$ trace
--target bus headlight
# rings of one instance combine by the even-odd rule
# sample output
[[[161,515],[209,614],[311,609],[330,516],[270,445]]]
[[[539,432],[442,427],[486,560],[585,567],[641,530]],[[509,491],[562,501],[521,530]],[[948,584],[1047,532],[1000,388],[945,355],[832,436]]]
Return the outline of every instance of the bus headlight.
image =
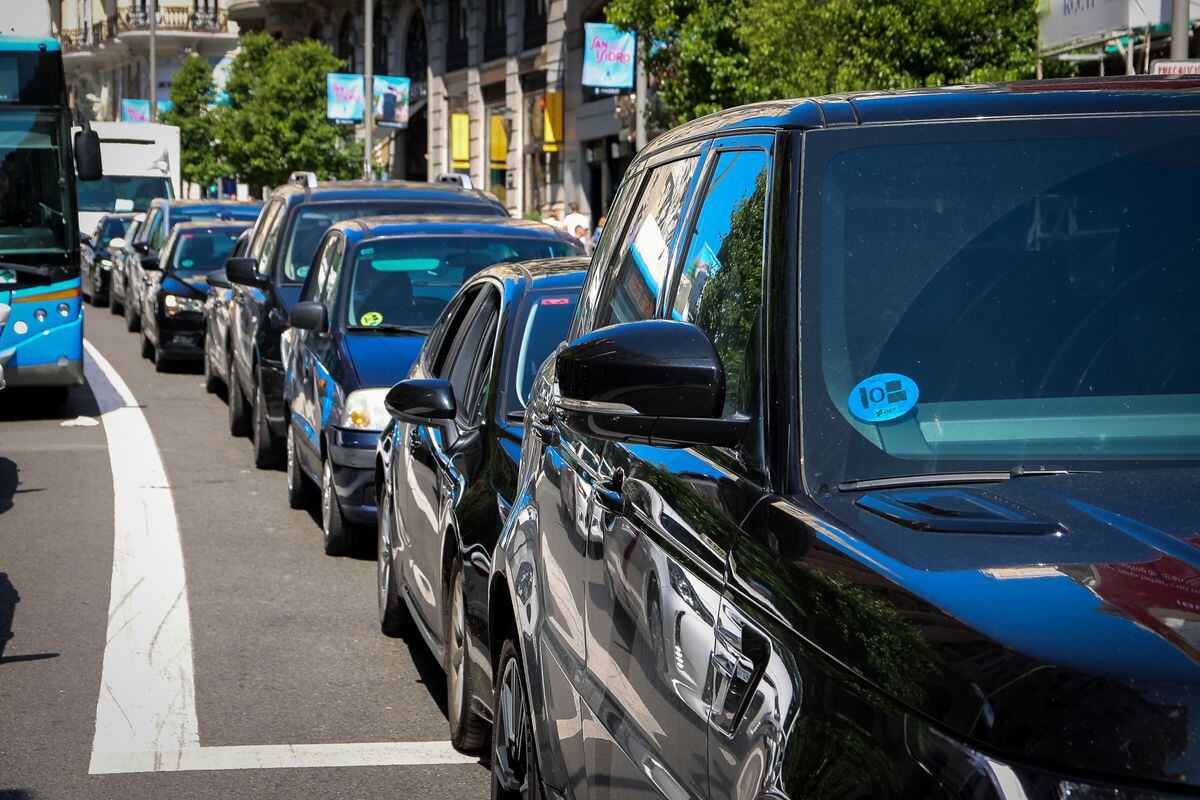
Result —
[[[61,303],[57,306],[57,310],[61,317],[65,317],[69,316],[70,312],[70,306],[65,303]]]
[[[187,297],[170,294],[166,294],[163,300],[164,307],[168,316],[173,316],[180,313],[188,313],[186,312],[198,313],[202,312],[203,306],[203,301],[198,298]]]
[[[47,315],[45,310],[41,308],[37,308],[34,313],[34,317],[37,322],[41,322],[45,321]]]
[[[347,398],[341,427],[365,431],[381,431],[386,425],[390,418],[384,406],[384,399],[388,390],[384,388],[354,390]]]

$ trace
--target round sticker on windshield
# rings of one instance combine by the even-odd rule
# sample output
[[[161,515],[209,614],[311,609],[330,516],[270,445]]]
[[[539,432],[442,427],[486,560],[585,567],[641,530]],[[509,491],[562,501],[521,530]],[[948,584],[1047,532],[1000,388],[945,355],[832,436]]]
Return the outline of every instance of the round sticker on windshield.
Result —
[[[894,373],[883,373],[871,376],[861,381],[851,390],[848,400],[849,410],[855,418],[868,423],[881,423],[897,419],[914,408],[918,401],[919,391],[917,384],[906,376]]]
[[[376,326],[382,323],[383,317],[381,313],[372,311],[363,314],[360,319],[360,324],[367,326]]]

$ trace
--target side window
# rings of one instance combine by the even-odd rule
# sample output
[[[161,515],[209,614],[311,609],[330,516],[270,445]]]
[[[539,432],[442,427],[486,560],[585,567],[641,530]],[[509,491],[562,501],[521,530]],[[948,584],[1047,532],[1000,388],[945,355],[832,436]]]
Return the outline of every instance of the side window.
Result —
[[[619,239],[628,219],[645,173],[627,176],[621,185],[611,208],[610,218],[605,226],[602,236],[591,259],[588,277],[582,292],[577,313],[567,340],[592,329],[597,309],[599,294],[615,242]]]
[[[282,229],[288,215],[286,209],[282,209],[267,221],[267,226],[265,231],[257,266],[257,271],[262,275],[271,276],[272,261],[280,243]]]
[[[323,274],[323,279],[319,288],[318,299],[325,304],[332,316],[336,299],[338,295],[339,279],[341,273],[342,257],[344,250],[344,238],[339,234],[332,234],[328,237],[319,268]]]
[[[699,162],[698,158],[693,156],[661,165],[650,172],[626,230],[617,248],[611,265],[604,268],[601,278],[600,301],[593,328],[654,317],[657,299],[664,288],[681,226],[684,204]]]
[[[162,212],[156,218],[155,223],[149,235],[149,243],[152,250],[159,251],[162,249],[168,231],[166,221],[166,213]]]
[[[258,258],[260,257],[267,232],[271,229],[275,219],[284,205],[284,201],[277,199],[271,201],[260,214],[259,220],[254,230],[249,248],[248,255]]]
[[[160,217],[160,212],[156,209],[151,211],[140,227],[137,234],[136,241],[148,241],[156,227]]]
[[[474,379],[481,362],[490,359],[491,348],[487,343],[489,331],[494,338],[497,318],[497,300],[495,291],[486,291],[474,304],[452,348],[452,354],[445,366],[443,377],[452,385],[456,401],[459,405],[460,416],[470,419],[474,412],[475,399],[472,394]]]
[[[316,300],[322,295],[325,281],[329,271],[329,258],[333,248],[334,236],[328,236],[320,246],[314,260],[317,265],[317,269],[311,279],[305,285],[301,299],[305,301]]]
[[[762,149],[721,152],[713,168],[689,240],[671,310],[672,318],[695,324],[709,336],[721,358],[726,375],[725,415],[749,411],[755,330],[763,300],[762,277],[765,242],[765,215],[768,187],[768,156]]]
[[[430,374],[440,377],[444,377],[443,371],[451,348],[468,313],[481,291],[480,287],[473,287],[461,292],[444,311],[432,330],[425,349],[426,355],[425,365]]]

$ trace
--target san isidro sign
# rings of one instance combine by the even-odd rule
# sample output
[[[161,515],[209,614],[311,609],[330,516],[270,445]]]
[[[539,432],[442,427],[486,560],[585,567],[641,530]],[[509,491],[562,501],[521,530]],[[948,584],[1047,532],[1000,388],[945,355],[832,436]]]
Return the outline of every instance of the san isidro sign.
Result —
[[[1043,51],[1061,48],[1076,43],[1082,44],[1104,40],[1111,34],[1127,30],[1169,24],[1171,20],[1172,0],[1040,0],[1038,8],[1040,46]],[[1200,18],[1200,0],[1190,0],[1191,6],[1189,17],[1194,19]]]
[[[586,23],[584,27],[585,39],[582,85],[598,94],[621,94],[633,91],[635,80],[636,50],[636,37],[633,32],[620,30],[614,25],[607,23]]]

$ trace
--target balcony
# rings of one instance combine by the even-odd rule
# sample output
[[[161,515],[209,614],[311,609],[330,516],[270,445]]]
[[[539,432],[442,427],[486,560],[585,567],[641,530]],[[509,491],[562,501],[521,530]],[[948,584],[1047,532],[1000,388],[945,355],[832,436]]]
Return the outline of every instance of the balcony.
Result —
[[[129,34],[148,34],[150,27],[150,16],[143,8],[120,9],[118,14],[110,16],[100,22],[77,29],[63,30],[59,38],[66,53],[86,51]],[[223,10],[199,10],[190,6],[159,6],[157,18],[157,31],[168,35],[182,33],[189,34],[206,33],[231,35],[228,20]]]

